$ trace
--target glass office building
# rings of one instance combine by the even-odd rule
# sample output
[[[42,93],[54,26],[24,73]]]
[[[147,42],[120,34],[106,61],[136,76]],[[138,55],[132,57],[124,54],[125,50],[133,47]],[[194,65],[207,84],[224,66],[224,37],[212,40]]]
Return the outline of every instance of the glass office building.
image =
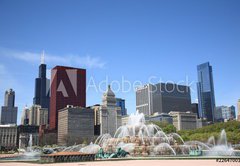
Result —
[[[116,98],[116,105],[121,108],[121,114],[122,116],[126,116],[127,114],[127,109],[125,107],[125,100],[120,98]]]
[[[198,79],[197,88],[198,92],[199,112],[199,117],[205,119],[210,122],[214,122],[214,116],[215,104],[214,87],[212,70],[212,66],[210,66],[209,62],[205,63],[204,63],[197,66],[198,75]]]

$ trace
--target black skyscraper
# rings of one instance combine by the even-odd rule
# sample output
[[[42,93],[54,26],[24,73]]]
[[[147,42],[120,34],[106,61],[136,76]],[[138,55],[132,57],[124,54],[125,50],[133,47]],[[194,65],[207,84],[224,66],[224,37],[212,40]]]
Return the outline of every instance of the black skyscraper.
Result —
[[[15,106],[15,92],[11,89],[7,91],[6,90],[5,95],[4,106],[2,106],[0,114],[0,124],[17,124],[17,112],[18,108],[16,107]]]
[[[43,108],[48,108],[49,111],[49,103],[50,99],[49,96],[49,92],[50,80],[46,78],[46,64],[44,64],[44,51],[41,57],[41,63],[39,67],[39,74],[38,78],[35,79],[35,95],[33,99],[33,104],[35,104],[39,105]]]

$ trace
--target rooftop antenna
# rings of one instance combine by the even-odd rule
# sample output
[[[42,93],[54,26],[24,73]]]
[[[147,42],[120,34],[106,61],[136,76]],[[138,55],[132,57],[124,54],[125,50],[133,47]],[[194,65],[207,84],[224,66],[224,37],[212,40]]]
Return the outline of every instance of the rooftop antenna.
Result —
[[[44,56],[45,53],[43,49],[41,56],[41,64],[44,64],[45,62],[45,56],[44,58],[45,54]]]

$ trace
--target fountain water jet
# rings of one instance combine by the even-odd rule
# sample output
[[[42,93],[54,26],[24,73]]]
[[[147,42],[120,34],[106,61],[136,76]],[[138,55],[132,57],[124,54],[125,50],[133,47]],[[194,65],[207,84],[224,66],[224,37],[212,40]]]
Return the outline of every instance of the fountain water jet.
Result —
[[[213,148],[211,148],[207,154],[209,156],[230,156],[235,155],[234,153],[234,149],[230,146],[232,145],[228,145],[227,138],[227,136],[225,130],[223,129],[220,134],[220,136],[218,140],[217,145],[213,146]]]
[[[207,144],[210,145],[216,146],[215,145],[215,138],[216,137],[212,136],[208,139]]]

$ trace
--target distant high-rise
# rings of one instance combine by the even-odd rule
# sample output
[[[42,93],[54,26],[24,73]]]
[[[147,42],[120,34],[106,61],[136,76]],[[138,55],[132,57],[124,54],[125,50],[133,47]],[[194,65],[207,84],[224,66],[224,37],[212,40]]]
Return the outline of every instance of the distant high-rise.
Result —
[[[30,114],[30,110],[26,105],[23,109],[21,117],[21,125],[29,125]]]
[[[68,105],[78,106],[82,107],[86,107],[86,70],[77,68],[60,66],[57,66],[52,69],[51,74],[51,90],[50,105],[50,109],[49,124],[50,130],[57,130],[58,122],[58,110],[65,108]]]
[[[214,88],[213,77],[212,70],[212,66],[210,66],[209,62],[205,63],[204,63],[197,66],[198,75],[198,79],[197,88],[198,89],[199,113],[200,118],[206,119],[206,120],[210,122],[214,122],[215,101]]]
[[[235,105],[234,107],[233,105],[229,107],[231,114],[231,119],[236,119],[236,114]]]
[[[127,109],[125,107],[125,99],[117,98],[116,99],[116,105],[121,108],[121,115],[123,116],[127,115]]]
[[[1,124],[17,124],[17,112],[18,108],[16,107],[15,106],[15,92],[11,89],[5,92],[5,94],[4,106],[2,106],[2,107],[0,116]]]
[[[233,106],[227,107],[229,106],[216,106],[215,113],[215,121],[225,121],[232,120],[236,119],[235,111],[235,107]]]
[[[190,88],[187,86],[168,83],[167,84],[163,83],[159,83],[155,85],[149,84],[148,84],[144,86],[137,89],[136,94],[136,109],[140,112],[145,114],[146,115],[151,115],[157,112],[160,113],[168,113],[171,111],[184,112],[191,111],[191,103]]]
[[[34,105],[30,107],[29,112],[29,125],[33,125],[37,126],[44,125],[48,124],[48,109],[46,108],[41,108],[41,106],[39,105]]]
[[[38,78],[35,79],[35,94],[33,100],[33,104],[35,105],[39,105],[43,108],[48,108],[49,110],[49,101],[50,103],[49,92],[50,80],[46,78],[46,64],[44,62],[44,51],[41,56],[41,63],[39,67],[39,74]]]

